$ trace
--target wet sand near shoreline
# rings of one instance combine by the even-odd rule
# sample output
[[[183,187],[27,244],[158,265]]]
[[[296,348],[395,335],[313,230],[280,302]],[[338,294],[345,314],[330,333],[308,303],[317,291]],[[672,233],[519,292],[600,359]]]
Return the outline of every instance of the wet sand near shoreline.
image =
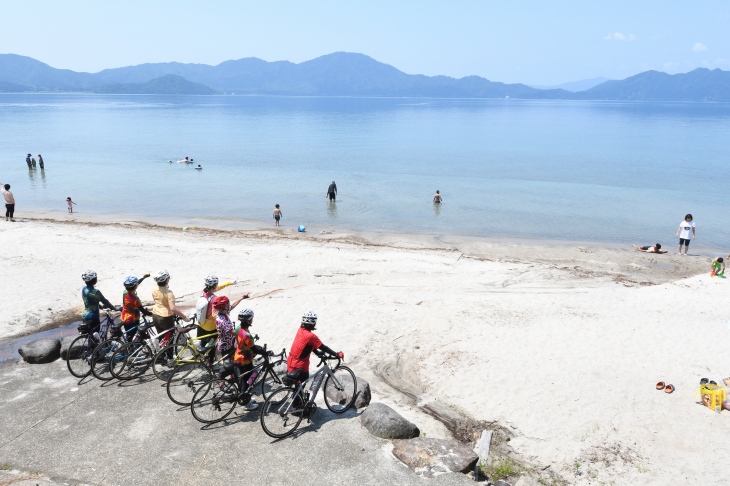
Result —
[[[715,414],[698,404],[694,394],[701,376],[717,380],[730,375],[730,356],[723,352],[730,336],[727,318],[715,311],[727,295],[728,280],[710,278],[707,256],[654,255],[589,243],[494,242],[468,238],[336,233],[297,233],[288,229],[254,229],[239,231],[197,228],[190,230],[139,223],[68,222],[30,218],[0,231],[1,263],[2,279],[0,337],[17,336],[46,326],[63,313],[80,312],[81,272],[92,267],[99,275],[99,289],[114,303],[120,303],[125,275],[166,268],[173,275],[170,286],[185,307],[194,305],[204,276],[213,272],[223,279],[239,278],[239,283],[221,292],[233,298],[250,289],[254,296],[274,292],[241,305],[255,309],[254,330],[271,349],[289,348],[301,314],[309,309],[319,314],[318,334],[327,345],[345,352],[350,366],[372,384],[375,396],[395,406],[430,436],[445,436],[449,431],[422,415],[424,406],[437,400],[478,421],[497,421],[516,434],[509,444],[532,465],[549,468],[578,484],[614,480],[658,485],[703,474],[707,464],[728,463],[728,448],[707,446],[722,443],[730,433],[730,412]],[[653,389],[658,380],[674,384],[678,390],[670,396]],[[417,391],[404,394],[392,377],[397,375]],[[147,301],[154,282],[146,281],[138,292]],[[717,343],[717,352],[708,349],[708,343]],[[582,464],[579,476],[574,471],[576,462]]]

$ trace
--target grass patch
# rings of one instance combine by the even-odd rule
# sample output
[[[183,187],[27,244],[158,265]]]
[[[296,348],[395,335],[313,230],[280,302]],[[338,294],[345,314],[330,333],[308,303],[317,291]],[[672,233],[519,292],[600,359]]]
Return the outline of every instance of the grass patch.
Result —
[[[13,468],[11,464],[9,463],[0,463],[0,470],[12,470]]]
[[[480,464],[480,470],[490,481],[497,481],[515,476],[521,473],[521,469],[515,462],[510,459],[506,459],[501,461],[496,462],[490,466],[485,467]]]

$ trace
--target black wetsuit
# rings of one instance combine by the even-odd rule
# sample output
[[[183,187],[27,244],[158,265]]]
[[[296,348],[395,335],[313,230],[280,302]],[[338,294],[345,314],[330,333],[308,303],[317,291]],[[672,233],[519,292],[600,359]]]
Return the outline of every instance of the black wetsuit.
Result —
[[[335,201],[337,192],[337,187],[335,183],[331,183],[326,194],[329,196],[330,201]]]

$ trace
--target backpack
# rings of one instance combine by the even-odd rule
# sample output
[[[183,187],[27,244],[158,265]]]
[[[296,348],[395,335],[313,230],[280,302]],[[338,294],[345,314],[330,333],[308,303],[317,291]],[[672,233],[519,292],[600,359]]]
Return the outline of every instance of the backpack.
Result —
[[[198,325],[203,325],[207,318],[207,310],[210,302],[214,296],[206,297],[202,294],[201,296],[196,304],[196,310],[195,314]]]

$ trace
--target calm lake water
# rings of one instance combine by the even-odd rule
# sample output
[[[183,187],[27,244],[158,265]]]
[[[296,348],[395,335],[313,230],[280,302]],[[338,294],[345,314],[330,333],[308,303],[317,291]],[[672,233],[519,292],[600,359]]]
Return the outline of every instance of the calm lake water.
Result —
[[[255,220],[269,226],[274,203],[282,204],[283,226],[305,225],[313,232],[330,227],[361,230],[408,231],[437,234],[460,234],[499,238],[512,237],[626,243],[673,243],[676,229],[686,212],[694,213],[699,238],[695,245],[721,248],[730,246],[728,179],[730,112],[729,104],[639,103],[491,100],[305,98],[215,96],[0,95],[0,181],[11,183],[17,202],[16,215],[22,217],[25,208],[65,213],[67,195],[77,201],[76,211],[110,217],[205,219],[239,221]],[[24,158],[28,152],[44,155],[46,171],[28,172]],[[340,191],[335,205],[328,204],[324,193],[334,178]],[[205,168],[201,171],[176,162],[188,155]],[[445,202],[439,207],[431,203],[436,188],[441,191]]]

